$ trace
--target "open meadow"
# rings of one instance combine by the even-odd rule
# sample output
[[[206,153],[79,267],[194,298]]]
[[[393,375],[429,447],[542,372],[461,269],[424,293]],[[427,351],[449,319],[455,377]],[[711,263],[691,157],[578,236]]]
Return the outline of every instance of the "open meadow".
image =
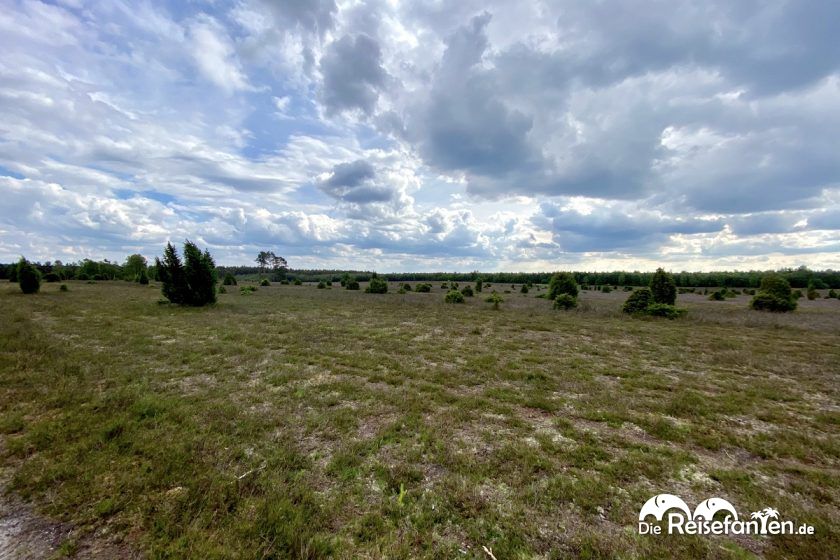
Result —
[[[439,281],[429,293],[398,293],[394,282],[386,295],[278,284],[244,295],[231,286],[213,307],[186,308],[160,303],[160,286],[120,282],[70,282],[67,293],[48,283],[36,295],[24,296],[15,284],[0,284],[0,437],[6,501],[35,504],[28,514],[62,529],[54,534],[54,554],[162,558],[489,558],[485,546],[498,558],[837,558],[840,539],[840,300],[800,300],[797,311],[779,315],[748,310],[746,294],[717,303],[700,294],[680,294],[677,304],[689,312],[681,319],[634,318],[620,312],[627,292],[581,292],[578,310],[553,311],[550,301],[493,284],[505,300],[497,311],[486,301],[487,290],[461,304],[446,304]],[[745,513],[772,505],[786,519],[815,525],[814,536],[731,537],[643,536],[635,531],[640,508],[652,495],[674,493],[693,505],[710,496],[724,496]]]

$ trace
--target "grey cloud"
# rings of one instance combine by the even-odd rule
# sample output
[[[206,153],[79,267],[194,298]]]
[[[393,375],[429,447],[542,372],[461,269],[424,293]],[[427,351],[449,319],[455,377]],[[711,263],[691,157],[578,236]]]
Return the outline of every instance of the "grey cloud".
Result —
[[[386,83],[387,75],[381,64],[382,54],[379,44],[372,38],[363,34],[354,36],[346,35],[329,45],[321,61],[321,71],[324,77],[323,92],[323,99],[328,111],[334,113],[346,110],[358,109],[369,115],[374,109],[379,95],[379,91]]]
[[[364,204],[390,201],[394,196],[394,191],[386,186],[375,183],[376,171],[372,164],[364,160],[359,160],[349,163],[342,163],[335,166],[330,177],[319,184],[319,188],[328,195],[344,202],[359,204]]]

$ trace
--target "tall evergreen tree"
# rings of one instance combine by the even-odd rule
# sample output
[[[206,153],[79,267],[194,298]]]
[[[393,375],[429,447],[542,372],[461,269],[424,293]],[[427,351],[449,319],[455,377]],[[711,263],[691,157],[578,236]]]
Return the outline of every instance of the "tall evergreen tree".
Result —
[[[676,301],[676,297],[677,293],[676,284],[673,277],[662,268],[658,268],[650,281],[650,288],[655,303],[674,305]]]

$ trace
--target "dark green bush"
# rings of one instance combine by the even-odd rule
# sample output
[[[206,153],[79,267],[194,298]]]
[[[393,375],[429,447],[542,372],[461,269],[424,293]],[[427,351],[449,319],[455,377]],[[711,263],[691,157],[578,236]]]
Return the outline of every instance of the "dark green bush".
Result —
[[[317,285],[317,289],[326,289],[326,284],[324,281],[320,281]]]
[[[465,303],[465,299],[463,294],[457,290],[449,290],[445,296],[445,303]]]
[[[475,284],[475,292],[477,293],[481,293],[483,288],[483,284],[482,280],[478,279]]]
[[[148,285],[150,281],[147,269],[143,268],[144,269],[141,269],[137,276],[137,282],[142,285]]]
[[[776,274],[771,274],[762,278],[761,285],[757,295],[750,301],[750,307],[755,310],[778,312],[786,312],[796,310],[797,303],[788,281],[784,278]]]
[[[807,289],[806,296],[807,294],[807,299],[812,301],[818,298],[818,293],[813,283],[814,282],[809,282]]]
[[[719,290],[714,292],[708,297],[709,300],[714,301],[723,301],[725,300],[725,296],[723,291]]]
[[[30,263],[24,258],[22,256],[16,267],[17,278],[21,291],[25,294],[37,293],[40,289],[41,275],[39,271]]]
[[[644,313],[647,308],[654,302],[652,291],[648,288],[640,288],[632,292],[625,302],[622,309],[624,312],[629,314]]]
[[[836,299],[838,298],[838,294],[837,293],[834,289],[830,289],[827,295],[828,298],[832,298]]]
[[[240,294],[243,295],[248,295],[258,290],[256,286],[247,285],[249,286],[246,286],[240,287]]]
[[[529,291],[529,289],[527,285],[522,285],[520,291],[523,294],[527,294]]]
[[[51,272],[44,275],[43,278],[44,282],[52,283],[60,281],[60,277],[56,274],[52,272]]]
[[[663,304],[674,305],[676,301],[677,290],[675,282],[672,276],[661,268],[658,268],[652,278],[649,286],[653,296],[654,302]]]
[[[577,299],[569,294],[567,293],[562,293],[556,297],[553,305],[554,309],[570,310],[577,307]]]
[[[293,285],[297,286],[301,286],[302,285],[302,281],[300,279],[296,279],[293,281]]]
[[[194,306],[202,306],[216,301],[216,285],[217,281],[214,262],[208,251],[201,252],[195,244],[187,240],[184,245],[184,259],[183,264],[173,245],[168,242],[164,252],[164,260],[156,259],[156,268],[163,286],[163,294],[171,303]]]
[[[411,292],[412,291],[412,287],[410,284],[406,283],[405,282],[402,286],[402,289],[407,292]]]
[[[466,297],[472,297],[475,295],[471,286],[468,285],[461,289],[461,293]]]
[[[613,290],[612,289],[610,286],[604,285],[603,287],[602,285],[601,292],[604,293],[609,293]]]
[[[259,285],[262,287],[270,287],[271,285],[270,281],[268,279],[264,278],[260,281]]]
[[[219,294],[223,294],[227,293],[226,287],[223,285],[219,287],[218,292]]]
[[[59,289],[61,292],[65,292],[69,291],[68,286],[65,284],[61,284]]]
[[[420,292],[425,293],[431,292],[432,286],[431,284],[425,283],[421,283],[423,284],[418,284],[415,289],[416,292]]]
[[[237,285],[237,281],[235,277],[232,273],[228,272],[229,273],[226,273],[223,279],[223,285],[228,286],[233,286]]]
[[[388,285],[386,281],[374,274],[371,278],[368,286],[365,291],[365,293],[383,294],[388,292]]]
[[[360,289],[360,285],[358,281],[354,279],[349,279],[345,281],[345,286],[347,290],[358,290]]]
[[[561,294],[567,294],[575,298],[576,298],[579,292],[578,287],[573,275],[564,271],[563,273],[558,273],[552,276],[549,285],[547,298],[553,301]]]
[[[653,303],[645,309],[645,314],[658,317],[664,317],[670,319],[675,319],[686,314],[687,311],[669,304]]]

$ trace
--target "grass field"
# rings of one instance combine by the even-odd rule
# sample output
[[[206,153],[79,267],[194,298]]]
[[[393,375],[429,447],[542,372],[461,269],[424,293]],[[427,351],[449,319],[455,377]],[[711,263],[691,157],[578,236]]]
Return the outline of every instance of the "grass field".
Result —
[[[47,283],[38,295],[24,297],[13,284],[0,284],[0,430],[8,493],[36,505],[40,516],[74,527],[57,553],[71,555],[92,539],[155,558],[486,558],[485,545],[499,558],[832,558],[840,549],[840,300],[802,300],[795,314],[771,315],[747,310],[748,295],[717,303],[695,294],[678,296],[689,316],[675,321],[629,318],[619,312],[627,293],[582,292],[578,311],[552,311],[547,300],[510,292],[497,312],[479,296],[462,305],[446,305],[438,282],[430,294],[373,294],[277,285],[246,295],[230,289],[213,308],[187,309],[158,304],[160,289],[121,282],[69,283],[69,293]],[[816,525],[814,536],[736,537],[638,536],[638,510],[649,497],[662,492],[677,494],[692,506],[711,495],[725,497],[744,513],[772,505],[786,519]]]

